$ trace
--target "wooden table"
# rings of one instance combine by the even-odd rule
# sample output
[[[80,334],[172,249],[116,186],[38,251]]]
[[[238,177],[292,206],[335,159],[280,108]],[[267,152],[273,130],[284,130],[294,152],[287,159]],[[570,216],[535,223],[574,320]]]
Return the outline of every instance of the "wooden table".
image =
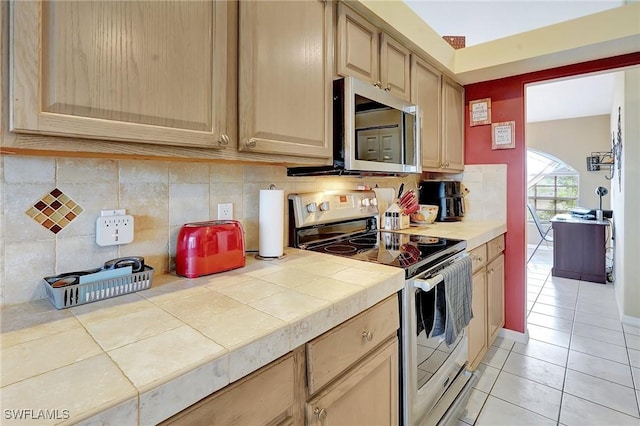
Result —
[[[606,246],[607,242],[606,233],[610,221],[605,219],[601,221],[579,219],[566,214],[557,215],[551,220],[553,232],[554,246],[554,259],[552,271],[553,276],[568,278],[599,283],[607,283],[606,264]]]

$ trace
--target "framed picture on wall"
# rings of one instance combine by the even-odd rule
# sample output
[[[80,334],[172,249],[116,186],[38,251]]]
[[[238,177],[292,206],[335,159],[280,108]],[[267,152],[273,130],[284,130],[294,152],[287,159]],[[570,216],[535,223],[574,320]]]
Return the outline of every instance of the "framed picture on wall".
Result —
[[[502,122],[492,123],[492,150],[501,149],[508,149],[515,148],[515,121],[509,121],[507,122]]]
[[[469,102],[470,126],[484,125],[491,124],[491,100],[492,99],[488,98],[481,99],[475,100]]]

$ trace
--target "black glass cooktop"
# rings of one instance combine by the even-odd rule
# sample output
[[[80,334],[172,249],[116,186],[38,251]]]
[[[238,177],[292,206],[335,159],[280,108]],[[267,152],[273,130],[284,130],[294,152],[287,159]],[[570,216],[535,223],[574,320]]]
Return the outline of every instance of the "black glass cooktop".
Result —
[[[346,237],[326,243],[306,247],[310,250],[376,263],[405,268],[406,276],[410,277],[431,267],[453,254],[462,251],[466,248],[466,242],[462,240],[435,237],[374,230],[353,236]]]

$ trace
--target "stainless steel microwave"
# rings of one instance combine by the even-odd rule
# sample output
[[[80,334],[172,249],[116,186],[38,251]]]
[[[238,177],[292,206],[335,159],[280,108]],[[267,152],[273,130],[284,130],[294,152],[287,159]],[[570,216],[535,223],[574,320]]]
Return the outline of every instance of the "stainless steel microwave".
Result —
[[[404,101],[373,85],[351,77],[334,80],[333,109],[333,162],[332,166],[296,167],[288,168],[288,176],[303,175],[342,174],[352,175],[359,174],[402,175],[412,173],[421,173],[420,134],[420,114],[417,106]]]

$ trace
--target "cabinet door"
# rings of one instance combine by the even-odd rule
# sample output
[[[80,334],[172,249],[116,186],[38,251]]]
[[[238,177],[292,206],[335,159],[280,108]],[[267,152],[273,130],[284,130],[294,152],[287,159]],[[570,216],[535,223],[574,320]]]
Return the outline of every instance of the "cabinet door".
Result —
[[[606,283],[606,249],[605,226],[598,224],[553,221],[553,261],[552,276],[602,283]],[[575,249],[580,246],[580,250]]]
[[[487,280],[485,270],[481,270],[473,275],[472,288],[472,307],[473,317],[468,326],[468,358],[471,368],[475,369],[476,365],[480,362],[481,358],[484,354],[487,347],[487,318],[486,314],[487,302]]]
[[[19,132],[174,145],[214,147],[230,143],[226,127],[234,128],[226,112],[235,109],[234,85],[235,76],[228,72],[228,55],[235,54],[231,34],[236,28],[227,21],[229,10],[235,5],[229,2],[188,1],[132,2],[60,1],[56,2],[12,2],[11,130]]]
[[[338,6],[337,49],[337,74],[344,76],[352,76],[368,82],[380,84],[379,79],[379,32],[376,27],[358,14],[340,2]]]
[[[442,158],[443,168],[451,170],[462,171],[464,167],[464,88],[451,80],[445,77],[443,81],[443,111]]]
[[[441,74],[424,61],[413,54],[411,69],[411,87],[412,97],[411,101],[420,108],[421,118],[421,156],[423,169],[440,169],[441,147]]]
[[[301,372],[301,361],[304,357],[303,351],[294,351],[253,373],[249,376],[213,394],[163,422],[162,425],[267,425],[298,424],[302,423],[302,401],[298,400],[299,395],[302,391],[298,383],[302,381]]]
[[[487,345],[490,346],[497,336],[498,332],[504,325],[505,320],[504,313],[504,255],[500,254],[498,257],[487,265],[487,304],[488,326],[488,340]]]
[[[402,45],[384,33],[381,33],[380,40],[380,77],[382,88],[399,98],[409,101],[410,97],[410,51]]]
[[[349,426],[356,425],[397,425],[399,421],[399,399],[398,340],[394,337],[330,386],[305,405],[307,425],[316,425]]]
[[[333,3],[318,0],[294,1],[247,1],[239,3],[239,44],[240,48],[239,69],[239,84],[240,150],[253,152],[325,158],[332,157],[331,142],[332,62],[332,38]]]

